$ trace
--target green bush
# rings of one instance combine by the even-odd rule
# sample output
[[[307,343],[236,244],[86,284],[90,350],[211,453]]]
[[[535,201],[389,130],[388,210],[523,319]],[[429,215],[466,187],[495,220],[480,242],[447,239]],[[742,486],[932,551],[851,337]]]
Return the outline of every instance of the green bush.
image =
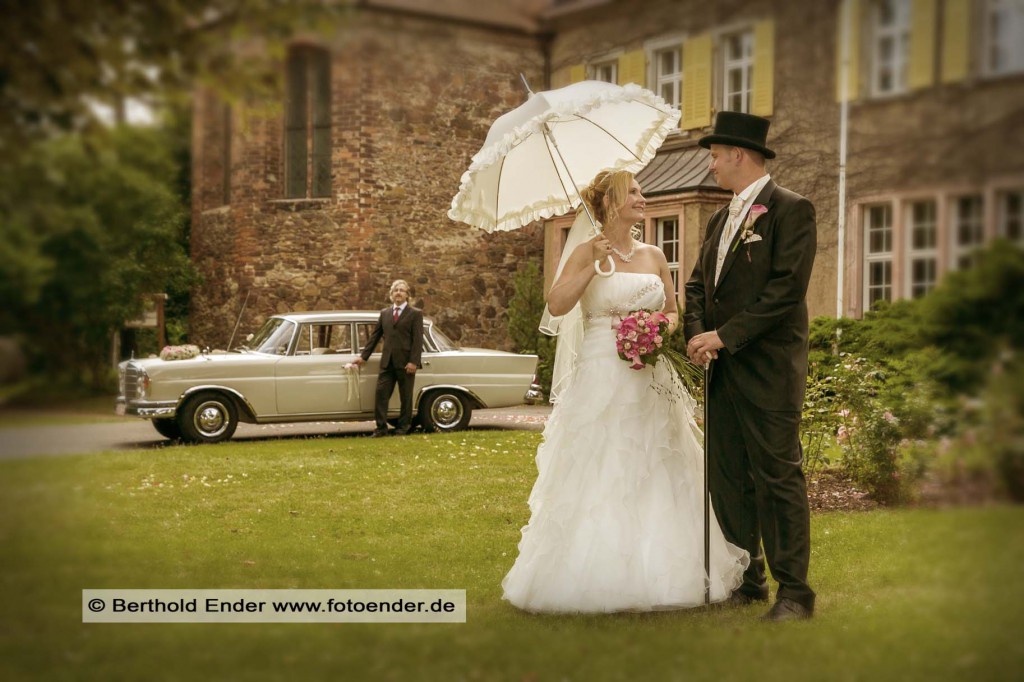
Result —
[[[17,258],[0,258],[0,286],[5,304],[0,309],[0,334],[23,335],[34,370],[51,382],[91,384],[96,389],[110,387],[110,346],[114,333],[142,311],[143,296],[172,288],[187,289],[194,271],[179,238],[187,211],[173,185],[177,167],[162,129],[120,127],[93,136],[69,135],[35,145],[30,153],[20,156],[16,167],[0,188],[0,241],[16,248]]]
[[[842,450],[842,468],[877,500],[885,505],[906,501],[913,480],[908,479],[902,465],[900,447],[905,438],[901,422],[891,405],[885,402],[883,390],[887,377],[883,370],[865,358],[841,353],[840,361],[822,383],[830,388],[832,405],[840,408],[834,413],[838,420],[836,438]]]
[[[519,268],[513,280],[514,293],[507,310],[508,330],[515,352],[537,354],[539,358],[537,370],[537,382],[541,385],[546,397],[550,395],[552,373],[556,343],[554,338],[544,335],[538,329],[545,305],[542,273],[536,261],[528,261]]]
[[[968,269],[950,273],[936,290],[919,302],[922,313],[921,341],[943,350],[943,361],[933,368],[933,375],[953,392],[976,395],[986,384],[989,368],[999,362],[999,353],[1006,348],[1024,350],[1024,250],[1012,243],[1000,240],[976,255],[976,264]]]
[[[1005,350],[988,373],[986,387],[977,398],[962,397],[959,414],[961,418],[960,428],[953,435],[941,437],[934,445],[935,456],[930,466],[937,480],[947,489],[957,491],[960,499],[971,501],[993,497],[1002,497],[1019,503],[1024,502],[1024,357]]]

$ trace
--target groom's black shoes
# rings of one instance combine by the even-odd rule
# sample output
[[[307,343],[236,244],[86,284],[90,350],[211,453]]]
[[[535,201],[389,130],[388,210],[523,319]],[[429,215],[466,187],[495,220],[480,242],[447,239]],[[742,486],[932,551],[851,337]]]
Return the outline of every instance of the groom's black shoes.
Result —
[[[810,619],[812,616],[812,611],[795,601],[787,598],[779,598],[766,614],[760,618],[765,621],[780,621],[801,620]]]

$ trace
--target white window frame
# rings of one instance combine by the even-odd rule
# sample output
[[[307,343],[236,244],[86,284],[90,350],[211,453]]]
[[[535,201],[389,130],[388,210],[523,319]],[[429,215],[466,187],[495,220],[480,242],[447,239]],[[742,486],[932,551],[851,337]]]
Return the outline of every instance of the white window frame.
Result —
[[[682,246],[680,229],[681,221],[679,215],[668,215],[654,218],[656,244],[665,253],[675,290],[679,293],[679,275],[680,265],[679,261]],[[675,239],[665,239],[664,225],[670,221],[674,223]],[[674,261],[666,250],[666,245],[673,247],[675,259]]]
[[[908,200],[905,205],[905,226],[906,252],[905,281],[904,290],[908,298],[916,298],[925,295],[935,288],[938,280],[939,265],[938,234],[938,203],[933,199]],[[931,272],[929,277],[922,281],[915,281],[914,272],[914,265],[916,261],[931,262]],[[931,243],[924,246],[916,246],[914,242],[915,229],[929,229],[931,233]],[[931,216],[923,222],[916,222],[914,212],[917,205],[926,205],[931,207]],[[924,287],[920,296],[914,294],[916,287]]]
[[[650,60],[652,71],[651,77],[649,81],[655,85],[655,92],[674,108],[679,109],[681,104],[683,76],[682,67],[681,42],[670,46],[654,49],[650,52]],[[662,58],[666,55],[672,55],[676,70],[672,72],[664,72]],[[663,89],[667,87],[671,89],[672,98],[665,97]]]
[[[888,294],[879,297],[891,302],[893,298],[894,289],[893,284],[893,236],[894,232],[893,217],[893,207],[891,203],[865,205],[863,209],[864,272],[863,308],[866,312],[872,308],[872,291],[880,289]],[[872,233],[877,230],[888,231],[888,249],[884,251],[871,251],[871,239]],[[888,266],[888,280],[880,284],[871,284],[871,272],[872,266],[880,263]],[[888,212],[888,223],[883,225],[876,225],[872,224],[873,209],[881,209]]]
[[[754,31],[751,26],[740,30],[731,31],[721,34],[719,52],[722,65],[721,82],[721,111],[738,111],[744,113],[750,113],[752,100],[752,77],[754,61]],[[740,90],[735,92],[730,89],[730,75],[736,71],[740,71]],[[739,37],[741,53],[739,56],[730,56],[729,52],[732,39]],[[740,109],[734,109],[730,107],[730,99],[738,94],[740,98]]]
[[[997,235],[1001,238],[1007,239],[1024,247],[1024,188],[1020,189],[1014,189],[1002,190],[997,193]],[[1017,204],[1016,211],[1012,214],[1009,205],[1010,196],[1017,196]],[[1017,237],[1010,234],[1009,228],[1011,221],[1016,222]]]
[[[616,84],[618,83],[618,58],[613,59],[606,59],[595,62],[587,67],[592,80],[601,81]],[[603,76],[610,76],[610,80]]]
[[[911,0],[873,0],[870,6],[870,51],[871,59],[870,80],[871,94],[875,97],[883,97],[904,94],[907,90],[907,78],[909,66],[909,51],[911,20]],[[889,24],[882,24],[881,7],[882,3],[891,3],[893,10],[893,22]],[[892,41],[892,52],[889,60],[883,61],[881,47],[884,41]],[[892,82],[890,87],[884,88],[881,82],[882,75],[889,68],[892,73]]]
[[[1016,73],[1024,72],[1024,42],[1021,38],[1024,33],[1024,0],[985,0],[982,27],[982,71],[986,76],[995,77]]]
[[[974,266],[974,258],[969,254],[986,244],[985,227],[984,194],[980,193],[974,193],[951,197],[950,213],[951,217],[949,234],[950,246],[950,270],[961,270]],[[961,233],[961,226],[968,220],[973,221],[972,227],[977,239],[973,241],[965,242],[960,239]],[[963,211],[963,204],[964,200],[974,200],[977,204],[976,214],[972,216],[964,216]]]

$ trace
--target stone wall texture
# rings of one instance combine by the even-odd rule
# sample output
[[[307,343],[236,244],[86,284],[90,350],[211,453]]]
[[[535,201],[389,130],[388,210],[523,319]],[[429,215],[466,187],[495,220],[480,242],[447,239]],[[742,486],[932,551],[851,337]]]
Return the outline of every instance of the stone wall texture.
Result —
[[[819,246],[808,297],[811,315],[836,315],[838,273],[840,108],[836,95],[836,43],[839,0],[800,3],[787,0],[618,0],[602,3],[578,3],[579,10],[552,18],[544,37],[398,13],[369,13],[341,30],[329,46],[333,56],[333,195],[329,200],[283,201],[282,118],[236,110],[232,119],[230,203],[223,207],[223,105],[204,95],[196,98],[194,260],[206,279],[194,295],[193,328],[196,342],[224,345],[246,293],[251,296],[240,329],[250,330],[271,312],[312,308],[376,308],[384,304],[389,281],[400,276],[410,281],[419,304],[461,342],[508,348],[504,318],[514,272],[524,260],[542,258],[545,237],[539,227],[492,236],[449,220],[445,215],[461,175],[495,117],[524,101],[518,74],[523,72],[537,88],[551,72],[671,40],[750,28],[755,21],[774,19],[774,109],[768,143],[779,155],[768,167],[776,182],[810,198],[817,208]],[[845,287],[851,288],[862,265],[851,247],[862,231],[851,205],[894,193],[962,187],[968,192],[1000,178],[1024,179],[1024,74],[996,78],[970,77],[885,98],[859,97],[849,105]],[[683,216],[685,252],[692,255],[716,198],[686,207]],[[710,129],[679,132],[671,141],[691,144]]]
[[[341,29],[332,41],[317,43],[331,52],[332,96],[332,197],[325,199],[284,200],[283,108],[267,114],[267,106],[234,109],[230,128],[230,202],[224,205],[221,160],[225,154],[223,104],[203,92],[195,99],[194,158],[195,195],[191,255],[204,280],[193,293],[192,341],[213,347],[224,347],[247,297],[238,333],[253,331],[269,315],[290,310],[377,309],[387,304],[389,282],[401,277],[412,285],[414,303],[436,320],[449,335],[465,344],[509,348],[504,314],[512,293],[513,275],[524,262],[542,258],[542,230],[538,227],[491,235],[451,220],[445,216],[462,174],[497,116],[525,101],[520,71],[533,83],[544,83],[543,53],[537,38],[520,33],[388,13],[367,13]]]

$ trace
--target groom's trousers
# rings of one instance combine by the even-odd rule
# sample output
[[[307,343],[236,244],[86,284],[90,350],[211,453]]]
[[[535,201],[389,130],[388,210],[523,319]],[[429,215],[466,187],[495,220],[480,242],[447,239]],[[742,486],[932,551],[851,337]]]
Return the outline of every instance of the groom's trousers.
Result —
[[[800,413],[796,411],[771,411],[755,405],[729,380],[728,367],[718,366],[713,373],[708,392],[709,422],[707,432],[710,492],[716,516],[726,539],[750,553],[751,561],[739,591],[755,598],[767,598],[768,592],[765,570],[765,558],[779,586],[776,598],[789,598],[813,611],[815,595],[807,583],[810,548],[809,510],[799,434]]]

